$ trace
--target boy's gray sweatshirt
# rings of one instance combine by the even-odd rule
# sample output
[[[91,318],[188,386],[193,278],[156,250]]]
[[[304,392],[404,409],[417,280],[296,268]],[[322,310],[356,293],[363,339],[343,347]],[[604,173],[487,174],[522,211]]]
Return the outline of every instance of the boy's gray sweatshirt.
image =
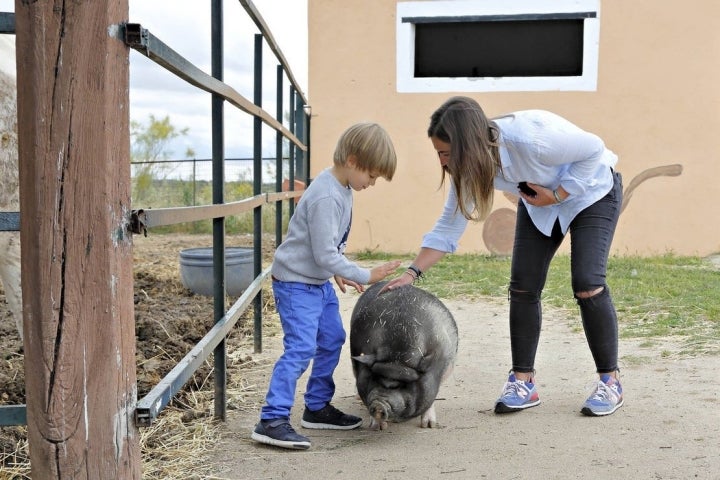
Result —
[[[339,182],[328,168],[320,173],[312,182],[303,194],[290,220],[286,238],[276,250],[271,272],[274,277],[281,281],[314,284],[323,284],[335,275],[366,285],[370,278],[370,270],[362,268],[346,258],[344,254],[352,216],[352,190]]]

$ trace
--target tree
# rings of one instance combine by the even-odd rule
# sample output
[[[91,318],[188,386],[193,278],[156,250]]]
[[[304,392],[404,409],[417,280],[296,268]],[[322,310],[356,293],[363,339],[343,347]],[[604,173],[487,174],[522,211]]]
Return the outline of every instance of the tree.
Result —
[[[178,129],[171,122],[169,116],[159,119],[150,113],[148,123],[144,124],[137,121],[130,121],[131,153],[131,162],[133,166],[133,188],[132,195],[133,203],[145,202],[149,200],[151,188],[154,181],[159,180],[165,180],[175,169],[177,165],[162,162],[169,159],[172,152],[168,148],[170,143],[177,138],[187,135],[189,128]],[[192,148],[187,148],[185,154],[186,158],[194,157],[195,153]]]

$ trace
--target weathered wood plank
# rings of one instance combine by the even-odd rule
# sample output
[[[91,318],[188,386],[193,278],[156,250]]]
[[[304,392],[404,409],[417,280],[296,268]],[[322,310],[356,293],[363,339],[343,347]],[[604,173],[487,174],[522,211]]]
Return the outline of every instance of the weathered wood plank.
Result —
[[[33,478],[141,478],[138,433],[133,420],[136,399],[135,344],[132,293],[132,241],[125,228],[130,209],[128,48],[118,36],[119,24],[128,18],[128,0],[101,0],[93,2],[16,2],[18,74],[18,104],[22,223],[21,228],[26,376],[28,434]]]

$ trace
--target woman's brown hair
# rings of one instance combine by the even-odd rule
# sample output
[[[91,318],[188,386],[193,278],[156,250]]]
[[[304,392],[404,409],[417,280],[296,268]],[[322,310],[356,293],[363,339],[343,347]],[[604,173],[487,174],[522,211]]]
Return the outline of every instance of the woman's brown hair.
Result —
[[[494,178],[500,165],[499,161],[498,144],[499,131],[495,123],[487,118],[479,104],[473,98],[459,96],[448,99],[432,115],[427,134],[451,145],[449,162],[443,170],[441,185],[445,182],[446,173],[450,175],[458,197],[458,207],[465,219],[478,221],[485,219],[492,209],[494,194]]]

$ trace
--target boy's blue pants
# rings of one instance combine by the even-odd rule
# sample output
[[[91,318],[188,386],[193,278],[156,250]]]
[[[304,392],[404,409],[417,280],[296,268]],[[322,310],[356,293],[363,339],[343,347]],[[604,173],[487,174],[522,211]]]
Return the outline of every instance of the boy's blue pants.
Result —
[[[284,334],[284,352],[275,364],[270,382],[265,404],[261,410],[261,419],[288,418],[294,403],[297,381],[313,360],[313,364],[304,395],[305,405],[311,410],[321,409],[332,399],[335,389],[333,374],[338,362],[346,336],[339,310],[339,303],[334,289],[329,281],[321,285],[314,285],[301,283],[273,281],[273,293]]]

